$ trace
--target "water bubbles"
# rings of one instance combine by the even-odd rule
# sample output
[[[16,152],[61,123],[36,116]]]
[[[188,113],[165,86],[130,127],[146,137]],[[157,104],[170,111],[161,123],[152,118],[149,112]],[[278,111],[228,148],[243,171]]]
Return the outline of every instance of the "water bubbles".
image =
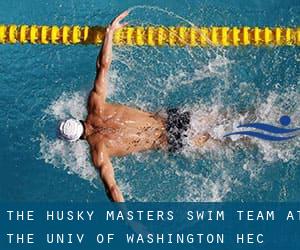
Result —
[[[109,101],[116,102],[163,114],[167,108],[176,107],[192,112],[191,128],[188,132],[188,136],[184,142],[186,146],[181,154],[169,155],[165,152],[146,152],[112,160],[118,182],[127,200],[136,201],[215,201],[268,199],[259,193],[270,188],[269,184],[273,179],[263,179],[267,166],[287,162],[293,166],[300,161],[299,151],[300,143],[299,137],[289,143],[276,144],[255,139],[249,139],[238,135],[230,141],[225,140],[224,134],[231,131],[241,124],[248,122],[267,122],[287,126],[293,121],[294,126],[300,126],[300,94],[296,83],[281,80],[279,69],[288,62],[283,59],[293,52],[274,49],[267,50],[255,48],[240,49],[202,48],[185,48],[115,47],[114,58],[109,79]],[[88,145],[84,142],[70,144],[51,137],[47,134],[40,137],[40,153],[45,162],[74,174],[92,183],[99,182],[97,175],[90,161]],[[45,127],[49,120],[54,121],[71,117],[82,119],[86,116],[86,100],[89,89],[84,93],[72,92],[63,94],[51,103],[45,112]],[[176,23],[182,22],[193,25],[190,21],[167,10],[154,7],[137,6],[132,8],[132,18],[143,24],[161,23],[161,17],[166,15]],[[197,135],[208,132],[211,138],[202,148],[195,147],[193,140]],[[137,10],[144,12],[145,20],[134,15]],[[292,56],[296,62],[299,56]]]

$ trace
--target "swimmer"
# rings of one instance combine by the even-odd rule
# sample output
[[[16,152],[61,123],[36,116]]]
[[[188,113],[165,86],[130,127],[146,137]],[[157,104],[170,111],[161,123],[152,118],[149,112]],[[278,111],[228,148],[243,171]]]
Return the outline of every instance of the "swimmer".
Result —
[[[67,141],[74,142],[80,139],[87,141],[90,146],[90,150],[94,166],[98,170],[108,196],[113,202],[123,202],[124,198],[116,182],[114,175],[114,171],[110,158],[124,156],[132,153],[150,150],[167,150],[171,152],[176,152],[182,150],[184,135],[189,128],[191,116],[189,112],[182,112],[178,109],[168,109],[166,118],[159,115],[123,105],[106,102],[107,92],[107,78],[112,60],[112,52],[113,36],[115,31],[126,26],[129,23],[120,23],[130,12],[125,11],[113,20],[106,30],[104,42],[96,61],[96,75],[93,88],[89,94],[88,103],[88,115],[84,121],[71,118],[60,122],[58,130],[59,132],[59,137]],[[209,133],[205,133],[195,136],[194,140],[195,146],[202,147],[210,138]]]

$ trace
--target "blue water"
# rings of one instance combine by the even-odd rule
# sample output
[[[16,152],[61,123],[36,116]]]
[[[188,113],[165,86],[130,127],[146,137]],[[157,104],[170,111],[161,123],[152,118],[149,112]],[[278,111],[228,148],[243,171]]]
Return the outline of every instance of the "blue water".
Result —
[[[70,145],[55,139],[55,127],[58,120],[72,115],[82,119],[85,114],[85,99],[92,86],[95,72],[95,61],[99,48],[95,46],[80,46],[0,45],[0,127],[1,148],[0,153],[1,174],[0,179],[0,201],[107,201],[103,188],[89,160],[87,145],[82,142]],[[201,118],[208,115],[212,119],[209,124],[193,123],[196,132],[208,127],[217,138],[224,132],[228,132],[242,122],[267,122],[277,126],[281,115],[291,115],[294,127],[300,127],[300,73],[299,69],[300,53],[299,47],[263,48],[178,48],[116,47],[111,71],[109,100],[143,108],[152,111],[159,111],[171,106],[177,106],[192,110],[194,115]],[[160,152],[148,152],[113,160],[117,180],[127,200],[138,201],[300,201],[300,136],[292,140],[282,143],[273,143],[252,139],[248,145],[239,142],[228,145],[209,145],[199,151],[189,148],[180,155],[170,155]],[[91,1],[10,0],[0,2],[0,23],[33,24],[54,24],[105,25],[120,12],[128,8],[133,8],[128,20],[131,25],[208,25],[251,26],[299,26],[300,16],[300,1],[220,1]]]

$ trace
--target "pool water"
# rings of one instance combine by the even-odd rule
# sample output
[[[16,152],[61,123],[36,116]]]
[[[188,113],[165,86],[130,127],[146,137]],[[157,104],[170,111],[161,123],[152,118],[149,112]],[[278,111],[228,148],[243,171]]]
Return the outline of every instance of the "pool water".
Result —
[[[92,86],[95,73],[95,61],[100,47],[94,46],[82,46],[0,45],[0,83],[1,91],[0,106],[1,141],[0,160],[1,167],[0,184],[0,201],[107,201],[106,196],[98,175],[91,164],[88,147],[85,142],[69,144],[55,138],[57,121],[71,116],[83,119],[86,114],[86,98]],[[225,48],[183,48],[115,47],[112,67],[110,73],[109,100],[155,112],[163,112],[169,107],[178,107],[193,111],[192,133],[209,130],[213,138],[222,139],[225,132],[230,132],[241,123],[257,121],[277,125],[282,114],[292,117],[292,127],[300,127],[300,73],[299,69],[300,53],[299,47],[257,48],[251,47]],[[220,143],[210,143],[199,150],[188,145],[181,154],[172,155],[162,152],[147,152],[113,159],[116,177],[126,200],[131,201],[300,201],[300,135],[293,140],[277,143],[251,139],[249,143],[236,142],[224,145]],[[128,21],[133,25],[173,25],[284,26],[299,26],[300,2],[291,0],[283,2],[270,0],[262,1],[195,1],[104,1],[88,0],[79,2],[71,0],[42,1],[32,0],[23,1],[11,0],[0,2],[0,23],[33,24],[106,25],[112,18],[125,9],[132,8]],[[202,117],[211,117],[208,122],[201,122]]]

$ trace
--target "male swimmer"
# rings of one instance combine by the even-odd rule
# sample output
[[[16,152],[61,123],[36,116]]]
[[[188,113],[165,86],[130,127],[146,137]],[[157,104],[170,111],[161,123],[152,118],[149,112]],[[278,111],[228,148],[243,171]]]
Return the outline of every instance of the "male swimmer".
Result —
[[[154,149],[160,149],[175,152],[182,149],[185,133],[190,127],[190,112],[182,112],[178,109],[168,109],[166,119],[158,115],[123,105],[106,102],[107,90],[107,78],[112,59],[112,45],[114,32],[118,29],[125,27],[128,23],[120,23],[130,12],[125,11],[113,20],[107,28],[102,48],[97,58],[96,65],[96,75],[93,88],[89,94],[88,103],[88,114],[85,121],[78,120],[73,118],[62,121],[59,125],[59,137],[70,142],[74,142],[80,139],[87,140],[90,146],[93,164],[98,171],[103,182],[108,196],[112,201],[119,202],[124,202],[123,196],[117,185],[114,175],[114,170],[109,158],[122,156],[137,152]],[[207,134],[197,135],[194,140],[195,145],[201,146],[211,137]]]

